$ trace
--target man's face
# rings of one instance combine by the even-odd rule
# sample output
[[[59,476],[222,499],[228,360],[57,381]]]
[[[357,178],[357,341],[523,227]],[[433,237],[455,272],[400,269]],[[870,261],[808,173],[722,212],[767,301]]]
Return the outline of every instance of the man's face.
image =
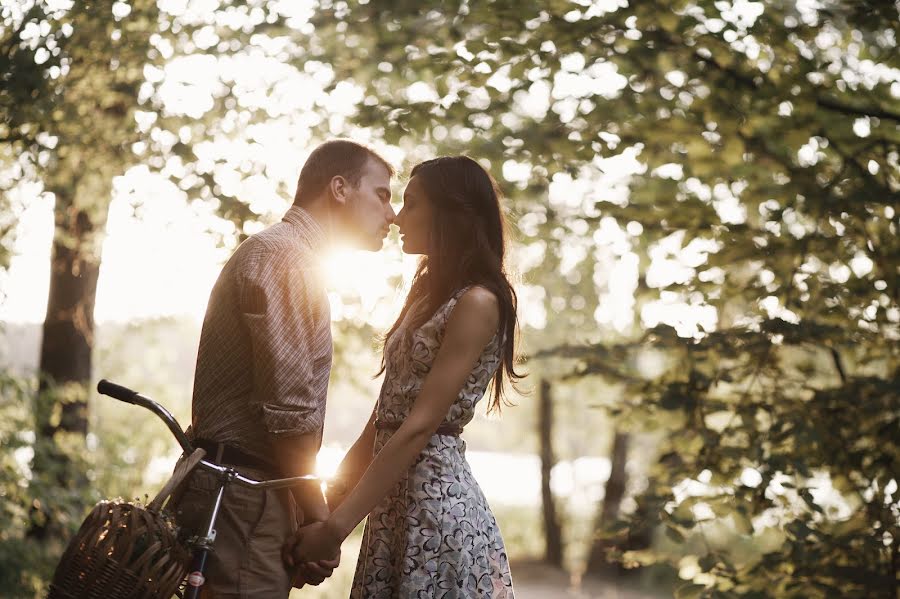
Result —
[[[396,216],[390,202],[391,197],[390,184],[390,173],[385,166],[373,158],[369,158],[357,187],[348,190],[344,212],[344,225],[353,242],[361,248],[373,251],[381,249],[384,240]]]

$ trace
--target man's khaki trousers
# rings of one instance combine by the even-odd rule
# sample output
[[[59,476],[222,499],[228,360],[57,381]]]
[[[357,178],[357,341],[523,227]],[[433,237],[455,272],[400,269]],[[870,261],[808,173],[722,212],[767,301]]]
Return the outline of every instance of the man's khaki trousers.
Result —
[[[215,526],[216,534],[214,550],[208,558],[203,591],[203,598],[226,599],[243,599],[260,598],[287,599],[291,588],[291,576],[281,558],[282,546],[298,527],[297,512],[292,495],[288,489],[270,490],[249,489],[232,482],[227,487]],[[197,467],[190,476],[183,493],[177,502],[176,519],[179,525],[198,532],[204,527],[215,498],[217,483],[217,475]],[[262,471],[240,468],[241,473],[255,479],[267,478]]]

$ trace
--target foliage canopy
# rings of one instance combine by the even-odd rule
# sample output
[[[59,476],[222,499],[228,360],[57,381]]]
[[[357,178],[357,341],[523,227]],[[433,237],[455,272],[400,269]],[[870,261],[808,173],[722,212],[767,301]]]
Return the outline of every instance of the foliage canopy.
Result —
[[[293,28],[276,3],[224,1],[209,15],[171,15],[154,2],[79,2],[64,10],[47,1],[2,7],[0,45],[0,129],[4,166],[16,171],[0,183],[35,177],[57,198],[57,240],[97,263],[99,240],[85,233],[102,229],[114,177],[139,160],[169,175],[190,197],[215,204],[217,213],[239,226],[255,216],[216,167],[266,175],[266,164],[235,165],[228,156],[197,155],[201,142],[250,135],[253,122],[278,118],[239,78],[221,70],[202,110],[178,112],[161,100],[162,69],[175,60],[258,52],[287,62],[294,71],[329,71],[333,88],[355,82],[364,91],[355,122],[419,159],[434,152],[471,154],[504,174],[519,223],[518,242],[529,259],[527,279],[543,287],[553,336],[530,331],[541,361],[573,378],[600,377],[622,390],[619,400],[605,405],[626,427],[666,432],[659,460],[634,518],[605,534],[625,536],[649,525],[666,531],[665,541],[618,557],[627,563],[671,562],[689,582],[681,596],[895,596],[900,550],[898,519],[898,325],[900,82],[897,5],[891,1],[798,3],[695,0],[449,2],[431,7],[415,1],[322,2],[311,28]],[[592,315],[607,284],[610,264],[636,260],[636,314],[655,302],[681,302],[715,317],[664,326],[598,328]],[[608,186],[615,172],[627,170],[627,194]],[[330,134],[334,123],[327,115],[311,121]],[[6,463],[3,484],[21,500],[25,495],[11,484]],[[307,106],[310,113],[328,112],[327,103]],[[277,96],[277,82],[267,81],[264,92]]]
[[[430,9],[413,2],[335,3],[316,17],[318,45],[340,74],[363,85],[366,95],[357,122],[380,129],[388,140],[414,147],[421,138],[432,151],[468,153],[510,173],[517,208],[530,223],[535,213],[539,227],[522,226],[522,244],[545,243],[550,258],[572,244],[586,246],[573,281],[605,281],[591,250],[613,243],[604,233],[613,224],[628,235],[628,251],[639,256],[638,307],[659,299],[716,311],[712,323],[659,326],[616,342],[562,345],[539,354],[568,365],[569,377],[599,376],[620,385],[623,399],[609,408],[631,427],[668,431],[639,513],[667,531],[670,544],[692,543],[699,560],[681,573],[691,581],[682,596],[895,596],[898,570],[897,435],[900,413],[898,367],[898,241],[900,73],[897,57],[898,14],[895,2],[821,3],[816,9],[793,3],[662,0],[653,2],[461,2]],[[554,184],[571,177],[600,182],[603,170],[630,153],[644,166],[632,174],[626,199],[590,189],[572,203],[547,201]],[[622,556],[628,563],[679,562],[680,554],[663,546]],[[546,290],[562,298],[563,318],[579,310],[565,284]],[[724,521],[745,543],[741,544],[717,530]],[[537,263],[532,280],[547,281],[546,263]],[[650,268],[653,257],[667,259],[663,270]]]

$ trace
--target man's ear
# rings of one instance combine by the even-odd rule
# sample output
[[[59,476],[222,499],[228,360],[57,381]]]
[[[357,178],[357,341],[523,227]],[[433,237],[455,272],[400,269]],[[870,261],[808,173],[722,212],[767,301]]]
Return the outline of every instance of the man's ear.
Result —
[[[333,198],[337,203],[342,205],[346,204],[347,198],[347,194],[349,190],[349,182],[342,176],[338,175],[333,177],[329,183],[329,191]]]

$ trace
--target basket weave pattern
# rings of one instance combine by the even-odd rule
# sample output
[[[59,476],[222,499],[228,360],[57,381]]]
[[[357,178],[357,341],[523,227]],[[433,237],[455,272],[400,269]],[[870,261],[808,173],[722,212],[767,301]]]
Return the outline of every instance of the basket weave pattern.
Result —
[[[144,599],[170,599],[186,573],[189,557],[187,550],[177,542],[175,532],[162,516],[138,505],[126,502],[102,501],[95,506],[65,551],[52,581],[48,599],[89,599],[105,597]]]
[[[194,454],[180,461],[172,477],[153,501],[146,507],[126,501],[102,501],[97,503],[67,547],[58,565],[51,583],[47,599],[171,599],[186,574],[191,556],[187,548],[178,541],[176,528],[163,514],[163,503],[203,456],[203,450],[197,450]]]

